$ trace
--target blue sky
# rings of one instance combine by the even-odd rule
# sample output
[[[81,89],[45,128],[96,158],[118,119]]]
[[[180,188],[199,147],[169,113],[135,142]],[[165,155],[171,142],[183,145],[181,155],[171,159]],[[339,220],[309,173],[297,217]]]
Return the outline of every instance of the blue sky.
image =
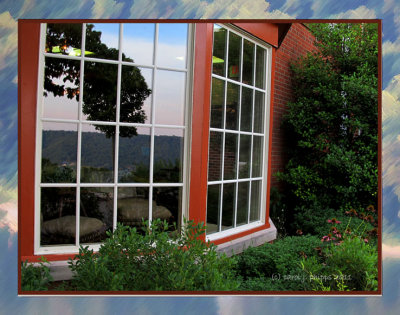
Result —
[[[288,0],[284,1],[244,0],[172,0],[149,1],[145,0],[92,0],[88,1],[28,0],[19,1],[3,0],[0,4],[0,102],[0,259],[0,302],[3,313],[53,313],[62,308],[64,314],[87,313],[96,313],[100,314],[136,312],[142,314],[201,314],[206,310],[210,314],[234,314],[260,313],[270,309],[274,314],[301,313],[314,314],[361,313],[372,313],[397,314],[396,310],[400,309],[399,275],[400,271],[400,176],[400,133],[400,5],[397,0],[344,1],[330,0]],[[181,297],[149,298],[64,298],[60,297],[30,298],[17,298],[17,239],[16,235],[17,209],[17,21],[22,18],[189,18],[194,19],[217,18],[296,18],[304,19],[321,18],[382,18],[383,32],[383,119],[382,123],[383,149],[383,243],[384,247],[383,276],[384,289],[382,298],[339,298],[233,297],[185,298]]]

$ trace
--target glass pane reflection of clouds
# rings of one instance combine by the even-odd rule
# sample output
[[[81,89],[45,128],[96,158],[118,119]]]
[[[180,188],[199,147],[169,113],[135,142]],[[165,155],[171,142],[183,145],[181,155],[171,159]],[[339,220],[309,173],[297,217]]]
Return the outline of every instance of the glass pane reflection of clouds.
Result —
[[[155,24],[147,23],[142,23],[138,24],[123,24],[123,41],[122,45],[123,53],[122,60],[132,62],[143,65],[153,65],[153,53]]]
[[[157,54],[157,65],[160,66],[174,68],[186,68],[186,59],[187,39],[188,25],[186,24],[164,23],[166,24],[159,24],[159,28]]]
[[[105,59],[118,60],[119,24],[105,23],[98,23],[94,24],[86,24],[86,48],[85,55],[89,57]]]
[[[59,54],[73,56],[81,56],[81,44],[82,28],[82,24],[52,23],[48,23],[46,29],[46,38],[45,51],[46,53]]]
[[[156,95],[155,106],[155,120],[156,124],[163,124],[184,126],[185,92],[185,73],[159,70],[156,74],[156,84],[155,91]]]
[[[42,117],[45,118],[68,119],[78,119],[79,84],[80,66],[80,62],[75,60],[62,59],[58,58],[52,58],[46,57],[45,59],[43,108]]]

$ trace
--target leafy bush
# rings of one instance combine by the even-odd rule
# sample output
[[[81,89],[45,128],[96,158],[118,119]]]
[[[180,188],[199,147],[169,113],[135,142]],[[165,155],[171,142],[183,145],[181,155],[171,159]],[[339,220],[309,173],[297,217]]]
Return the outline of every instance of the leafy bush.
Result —
[[[299,262],[302,257],[312,256],[317,254],[315,248],[321,244],[320,238],[313,236],[292,236],[277,240],[272,244],[265,244],[258,247],[251,247],[245,250],[237,259],[237,273],[242,279],[241,290],[302,290],[304,285],[302,279],[298,278],[302,274]]]
[[[308,208],[304,206],[296,208],[296,212],[294,215],[294,221],[292,225],[292,231],[301,230],[302,234],[308,234],[315,235],[321,238],[323,236],[327,234],[332,225],[326,221],[331,218],[335,218],[343,223],[341,225],[345,225],[349,222],[349,228],[353,231],[357,229],[361,224],[365,224],[365,232],[373,230],[374,226],[370,222],[366,222],[358,217],[354,217],[349,221],[349,217],[341,211],[336,211],[332,209]]]
[[[48,261],[43,257],[40,258],[39,266],[35,266],[31,264],[26,261],[22,262],[21,269],[21,291],[45,291],[48,289],[48,285],[53,279],[50,273],[50,268],[44,264]]]
[[[315,256],[310,258],[303,258],[301,263],[303,269],[311,278],[310,284],[314,290],[355,290],[359,291],[370,290],[377,290],[378,263],[377,250],[376,246],[372,246],[359,237],[345,237],[342,243],[332,243],[323,250],[322,255],[319,259]]]
[[[100,248],[97,254],[85,247],[81,247],[78,255],[69,262],[74,275],[72,283],[77,290],[182,290],[188,291],[197,290],[233,290],[238,287],[238,283],[234,276],[232,268],[235,261],[217,253],[215,245],[201,241],[198,237],[205,231],[202,224],[195,225],[192,221],[187,222],[181,233],[168,233],[168,224],[155,219],[149,227],[148,222],[144,222],[145,233],[139,233],[135,228],[119,225],[113,233],[109,233],[108,237]]]
[[[378,39],[377,24],[341,24],[315,24],[310,26],[316,38],[317,50],[300,59],[292,65],[295,101],[288,104],[288,112],[285,117],[284,126],[288,137],[289,160],[284,172],[277,172],[277,177],[287,184],[286,200],[290,209],[297,207],[303,209],[311,208],[322,213],[327,209],[337,209],[343,212],[347,209],[353,208],[359,211],[365,203],[377,206],[378,152],[378,70]]]

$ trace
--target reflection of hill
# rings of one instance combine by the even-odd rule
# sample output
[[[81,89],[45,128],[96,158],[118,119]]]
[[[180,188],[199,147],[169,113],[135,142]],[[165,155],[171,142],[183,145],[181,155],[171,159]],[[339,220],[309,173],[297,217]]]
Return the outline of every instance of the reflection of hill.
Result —
[[[58,131],[48,130],[43,132],[43,158],[49,159],[52,163],[63,164],[76,164],[76,159],[77,133],[73,131]],[[83,132],[82,136],[88,144],[82,152],[82,160],[86,161],[86,165],[94,167],[103,167],[111,169],[110,157],[113,151],[111,145],[112,141],[103,134],[95,132]],[[147,164],[150,152],[150,136],[146,135],[139,135],[129,138],[120,138],[119,159],[120,166],[125,168],[131,166],[133,163],[138,164]],[[181,160],[181,150],[183,147],[183,138],[176,136],[155,136],[155,162],[160,161],[170,162],[174,163],[177,160]]]

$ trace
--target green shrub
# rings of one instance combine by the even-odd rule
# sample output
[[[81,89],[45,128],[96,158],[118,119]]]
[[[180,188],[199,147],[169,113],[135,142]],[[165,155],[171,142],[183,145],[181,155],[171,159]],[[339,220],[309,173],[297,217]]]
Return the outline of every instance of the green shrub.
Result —
[[[324,212],[324,208],[342,210],[354,208],[358,211],[365,203],[377,206],[378,178],[378,35],[377,24],[350,24],[346,23],[330,24],[316,24],[309,26],[317,39],[316,44],[318,50],[303,57],[292,65],[292,78],[295,100],[288,104],[288,112],[285,116],[283,127],[287,136],[289,161],[283,172],[279,172],[275,175],[287,185],[286,198],[289,210],[296,207],[312,208],[318,212]]]
[[[365,242],[361,237],[345,237],[341,244],[333,243],[322,250],[322,257],[318,258],[316,256],[302,259],[301,263],[303,271],[309,276],[311,288],[315,290],[336,290],[340,291],[347,290],[355,290],[359,291],[370,290],[377,290],[377,281],[378,265],[377,248]]]
[[[303,234],[308,234],[315,235],[321,238],[328,233],[329,230],[333,225],[327,222],[328,219],[335,218],[343,223],[340,224],[344,229],[349,221],[349,217],[343,211],[339,211],[331,209],[325,209],[321,210],[320,208],[297,207],[294,216],[294,221],[292,225],[292,231],[301,230]],[[370,222],[366,222],[358,217],[352,217],[348,226],[351,231],[355,231],[359,226],[365,224],[365,233],[374,229],[374,226]]]
[[[298,277],[302,274],[299,262],[302,257],[309,257],[317,254],[316,248],[322,243],[319,238],[314,236],[292,236],[277,240],[272,244],[265,244],[258,247],[250,247],[237,257],[237,273],[243,279],[240,290],[300,290],[304,289],[303,279]]]
[[[48,261],[43,257],[40,258],[39,266],[35,266],[31,264],[26,261],[21,263],[21,291],[44,291],[48,290],[48,285],[53,279],[50,273],[50,268],[44,264]]]
[[[202,224],[195,225],[192,221],[187,222],[181,233],[168,233],[168,224],[159,220],[154,220],[150,226],[146,221],[143,226],[145,233],[139,233],[135,228],[119,225],[114,233],[110,233],[97,254],[87,248],[81,247],[79,252],[74,261],[70,260],[70,266],[74,274],[72,284],[78,290],[183,290],[187,291],[202,290],[235,290],[239,284],[235,278],[232,268],[235,261],[217,253],[215,245],[201,241],[198,237],[205,231]]]

